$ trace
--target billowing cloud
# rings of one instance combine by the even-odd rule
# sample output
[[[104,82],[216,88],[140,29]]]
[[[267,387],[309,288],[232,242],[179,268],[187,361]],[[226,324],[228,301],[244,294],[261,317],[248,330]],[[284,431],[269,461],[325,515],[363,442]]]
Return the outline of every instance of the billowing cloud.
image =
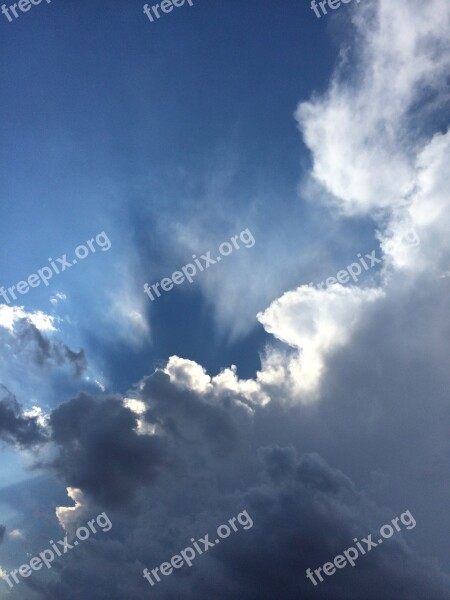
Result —
[[[450,134],[435,128],[442,120],[439,116],[448,112],[448,74],[450,63],[449,9],[447,0],[435,0],[431,2],[378,0],[361,5],[354,11],[355,43],[350,53],[345,53],[327,93],[299,105],[296,116],[305,140],[313,155],[312,177],[328,191],[331,204],[346,215],[366,215],[375,218],[388,266],[397,270],[407,268],[411,272],[426,271],[442,272],[450,254],[449,227],[447,218],[449,177],[448,168]],[[421,253],[411,253],[403,242],[408,235],[421,241]],[[448,121],[440,127],[448,129]]]
[[[277,300],[263,313],[257,316],[269,333],[298,350],[298,354],[288,360],[285,376],[290,378],[291,396],[307,400],[316,392],[323,372],[327,352],[344,345],[348,342],[362,312],[366,309],[368,304],[383,296],[382,289],[359,289],[355,287],[345,287],[337,284],[328,289],[324,290],[303,286],[294,291],[287,293]]]
[[[120,600],[126,581],[127,597],[137,599],[150,592],[155,598],[174,599],[181,595],[189,600],[227,596],[250,600],[256,597],[264,600],[279,596],[287,600],[299,597],[377,599],[395,591],[400,600],[444,597],[449,580],[436,566],[408,546],[414,532],[405,530],[368,555],[360,558],[357,568],[348,567],[315,588],[306,577],[306,569],[319,567],[353,544],[353,538],[376,534],[380,527],[409,508],[403,505],[398,515],[391,509],[381,508],[338,469],[332,467],[316,453],[301,452],[292,446],[263,445],[255,426],[255,417],[280,426],[283,412],[274,405],[269,417],[266,407],[257,407],[252,417],[234,397],[223,390],[220,396],[205,398],[203,391],[182,386],[160,370],[136,386],[135,395],[147,406],[146,419],[157,425],[157,435],[171,460],[159,466],[157,476],[148,477],[145,465],[155,460],[146,444],[124,443],[133,433],[133,419],[125,417],[116,399],[97,400],[86,396],[55,409],[52,419],[55,443],[62,448],[65,458],[71,451],[76,470],[64,464],[63,479],[81,483],[81,489],[68,489],[75,506],[58,509],[58,517],[70,535],[89,518],[106,510],[113,526],[107,537],[98,534],[64,559],[58,578],[47,581],[36,576],[33,587],[49,600],[74,600],[96,585],[110,600]],[[190,539],[210,534],[211,539],[218,526],[245,509],[254,523],[253,528],[234,534],[196,559],[193,567],[178,570],[151,589],[142,576],[143,568],[155,568],[190,544]],[[125,492],[134,498],[133,511],[125,510],[129,505]],[[84,471],[96,475],[82,481],[79,474]],[[324,423],[318,418],[314,428]],[[94,439],[94,431],[104,432]],[[140,478],[134,465],[140,466]],[[121,485],[124,495],[116,492]],[[155,434],[142,437],[152,440]],[[84,417],[80,421],[81,404]]]
[[[340,209],[347,214],[364,214],[383,208],[388,210],[405,201],[414,190],[417,182],[416,159],[428,140],[429,131],[424,130],[424,124],[429,122],[430,115],[446,106],[448,91],[446,77],[450,64],[448,25],[448,3],[444,0],[434,0],[424,3],[419,0],[393,2],[378,0],[357,7],[352,16],[356,30],[350,61],[347,53],[326,94],[301,104],[297,111],[297,118],[307,144],[313,153],[313,175],[333,196]]]

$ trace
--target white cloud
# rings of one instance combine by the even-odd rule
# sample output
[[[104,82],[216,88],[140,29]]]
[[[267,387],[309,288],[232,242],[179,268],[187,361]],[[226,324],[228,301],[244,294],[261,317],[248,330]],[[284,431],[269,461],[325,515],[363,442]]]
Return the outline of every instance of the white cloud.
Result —
[[[50,298],[50,302],[51,302],[53,306],[55,306],[60,302],[65,301],[67,298],[68,297],[64,294],[59,292]]]
[[[238,379],[236,366],[232,366],[223,370],[216,376],[210,377],[202,366],[193,361],[181,358],[177,356],[171,356],[169,360],[164,372],[168,374],[172,383],[180,389],[192,391],[202,395],[210,395],[216,398],[222,398],[226,396],[233,395],[238,403],[250,410],[252,404],[265,404],[269,400],[259,382],[251,379],[247,380]]]
[[[125,407],[130,409],[133,412],[139,415],[143,414],[146,410],[146,406],[144,402],[140,400],[131,398],[124,398],[124,399],[123,403]]]
[[[41,407],[37,406],[32,406],[30,409],[24,410],[24,416],[30,418],[36,418],[37,423],[44,428],[48,425],[49,415],[45,413]]]
[[[268,332],[297,350],[298,354],[288,360],[287,369],[292,386],[294,396],[302,396],[305,400],[317,391],[324,368],[326,353],[347,343],[367,304],[376,300],[384,295],[381,289],[361,289],[354,287],[343,287],[338,283],[324,290],[302,285],[296,290],[287,293],[277,300],[265,311],[259,314],[258,318]],[[271,382],[265,373],[266,383]],[[277,370],[274,376],[279,377]]]
[[[426,112],[435,109],[447,98],[445,76],[450,64],[449,41],[449,5],[447,0],[434,0],[427,2],[412,0],[380,0],[359,6],[353,15],[357,31],[355,56],[357,61],[351,74],[345,64],[345,80],[337,73],[328,92],[323,96],[299,105],[296,115],[307,145],[312,151],[314,160],[313,175],[334,197],[335,204],[346,214],[366,214],[404,202],[414,190],[417,183],[416,159],[425,144],[415,132],[422,126]],[[434,101],[423,104],[420,110],[413,110],[414,104],[422,101],[426,92]]]
[[[116,333],[122,337],[128,342],[133,345],[140,345],[149,334],[149,327],[146,319],[144,302],[136,296],[136,292],[128,292],[124,291],[119,296],[113,295],[111,299],[112,301],[110,313],[110,319],[116,323],[117,329]]]
[[[22,531],[18,529],[15,529],[10,532],[9,531],[8,537],[15,539],[20,538],[24,538],[24,535]]]
[[[145,403],[140,400],[132,398],[124,398],[123,403],[125,407],[129,409],[133,412],[140,417],[145,413],[147,408]],[[142,418],[137,418],[137,426],[136,430],[139,435],[151,435],[155,434],[156,428],[154,425],[148,423]]]
[[[107,292],[109,309],[106,315],[108,322],[108,330],[105,330],[105,336],[110,331],[111,323],[114,323],[114,337],[119,336],[132,346],[138,347],[150,336],[150,330],[146,315],[147,299],[142,290],[137,287],[130,274],[127,274],[125,269],[121,268],[122,277],[119,288],[115,288]]]
[[[26,319],[30,322],[40,331],[56,331],[54,324],[56,318],[41,311],[29,312],[25,311],[24,307],[18,307],[14,306],[12,307],[2,304],[0,307],[0,326],[12,333],[13,333],[15,324],[21,319]]]
[[[416,186],[408,206],[393,212],[391,219],[385,231],[380,234],[383,250],[395,269],[404,269],[418,273],[425,270],[439,277],[448,267],[450,255],[450,221],[448,217],[449,204],[450,174],[448,167],[450,159],[450,134],[444,135],[438,134],[424,147],[417,160],[416,171],[417,169]],[[407,231],[415,230],[420,237],[420,252],[411,252],[403,241]]]
[[[68,497],[74,501],[75,505],[71,507],[56,507],[56,516],[61,526],[66,532],[70,534],[76,526],[77,521],[81,519],[86,510],[86,502],[82,491],[78,488],[68,487],[67,492]]]
[[[170,358],[165,369],[172,382],[181,389],[188,389],[199,394],[210,394],[221,398],[231,394],[245,403],[264,405],[275,395],[279,401],[283,397],[288,401],[308,402],[316,398],[328,353],[348,343],[355,328],[360,321],[367,306],[384,296],[382,289],[361,289],[354,287],[345,287],[337,284],[325,290],[302,286],[284,295],[257,317],[267,331],[294,349],[291,353],[268,348],[262,360],[262,367],[255,380],[238,380],[235,366],[224,370],[218,375],[211,378],[202,366],[193,361],[174,356]]]
[[[169,375],[171,381],[181,389],[190,389],[201,393],[211,389],[211,378],[206,373],[205,369],[193,361],[180,358],[176,356],[171,356],[164,371]]]

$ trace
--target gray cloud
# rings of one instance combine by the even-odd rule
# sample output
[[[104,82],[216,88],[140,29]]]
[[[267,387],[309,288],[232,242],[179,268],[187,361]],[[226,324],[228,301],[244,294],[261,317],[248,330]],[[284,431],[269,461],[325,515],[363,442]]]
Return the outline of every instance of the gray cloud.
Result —
[[[39,367],[43,367],[48,364],[54,364],[58,366],[69,365],[73,370],[75,377],[80,377],[87,367],[87,360],[83,348],[77,352],[72,350],[65,344],[58,340],[50,340],[32,323],[27,318],[23,318],[17,321],[14,332],[14,344],[16,351],[26,353],[30,355],[34,363]]]
[[[147,489],[141,499],[140,511],[128,516],[122,511],[108,513],[114,526],[108,539],[99,537],[63,562],[59,580],[48,584],[38,581],[35,585],[48,600],[74,600],[95,591],[95,599],[120,600],[126,587],[128,598],[137,599],[151,593],[154,598],[173,600],[181,596],[188,599],[205,600],[216,597],[235,597],[244,600],[260,600],[308,598],[358,600],[362,597],[374,600],[394,594],[400,600],[423,599],[444,597],[449,581],[434,568],[408,549],[406,539],[413,532],[405,532],[359,560],[356,568],[347,567],[315,588],[305,577],[306,568],[320,566],[350,546],[354,537],[361,538],[376,530],[395,515],[378,508],[341,472],[328,466],[317,454],[307,454],[300,457],[295,449],[273,446],[260,449],[257,459],[249,455],[253,475],[244,480],[232,476],[231,466],[217,473],[222,486],[208,486],[213,474],[198,469],[190,474],[190,484],[184,471],[178,485],[171,479]],[[143,566],[154,568],[187,546],[192,536],[198,538],[209,532],[212,538],[217,527],[245,508],[255,524],[249,531],[240,531],[196,559],[192,569],[181,569],[151,588],[142,577]]]
[[[46,439],[45,431],[39,423],[37,417],[24,415],[22,406],[18,403],[14,395],[10,393],[5,386],[0,385],[0,394],[3,396],[0,400],[0,438],[10,443],[17,443],[22,446],[28,446],[43,443]]]
[[[53,465],[64,484],[84,491],[83,505],[67,516],[68,530],[107,508],[114,527],[107,537],[97,536],[61,562],[59,576],[48,583],[37,575],[29,583],[48,600],[75,600],[82,597],[113,600],[141,598],[150,592],[154,598],[205,600],[216,597],[237,597],[243,600],[305,599],[374,600],[394,594],[400,600],[422,600],[444,597],[450,581],[417,545],[430,519],[416,513],[417,497],[401,496],[389,489],[377,496],[362,473],[384,463],[382,470],[391,479],[405,470],[401,460],[389,472],[387,464],[396,451],[389,442],[400,425],[412,434],[421,408],[412,402],[407,420],[395,416],[404,400],[395,401],[396,366],[386,370],[385,413],[370,422],[377,378],[373,363],[375,355],[385,368],[393,357],[381,349],[385,328],[393,328],[386,314],[393,309],[387,303],[384,316],[372,312],[355,337],[355,352],[341,351],[331,357],[321,406],[284,408],[275,401],[266,408],[258,407],[252,416],[236,394],[226,392],[218,396],[182,388],[161,371],[143,379],[132,393],[146,403],[145,421],[156,428],[153,436],[137,434],[137,415],[123,406],[119,395],[97,399],[85,393],[53,410],[50,420],[58,455]],[[193,569],[180,569],[151,589],[142,576],[143,567],[154,568],[187,546],[191,537],[200,538],[245,508],[254,520],[254,528],[237,533],[195,560]],[[354,536],[361,539],[409,508],[417,519],[418,528],[400,533],[358,561],[356,568],[347,567],[315,588],[305,576],[306,569],[319,567],[352,545]],[[332,464],[343,464],[363,486],[355,482]],[[364,383],[367,399],[363,404],[356,392]],[[264,438],[286,440],[282,445],[266,444]],[[417,456],[429,440],[418,438]],[[309,449],[316,447],[327,456],[328,462]],[[397,345],[406,343],[394,335]],[[376,327],[379,318],[385,327]]]
[[[139,436],[136,431],[136,416],[116,397],[108,397],[98,400],[86,394],[80,394],[77,398],[60,405],[51,413],[50,420],[53,442],[58,446],[58,454],[51,466],[68,486],[79,488],[107,507],[117,505],[125,506],[131,503],[137,489],[148,484],[156,475],[158,470],[166,461],[163,442],[158,436]]]

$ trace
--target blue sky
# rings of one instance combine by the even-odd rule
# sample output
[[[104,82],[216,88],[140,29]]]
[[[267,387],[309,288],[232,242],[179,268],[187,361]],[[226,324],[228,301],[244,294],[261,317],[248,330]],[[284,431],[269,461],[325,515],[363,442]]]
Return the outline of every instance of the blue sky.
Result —
[[[448,211],[448,8],[446,1],[376,0],[345,4],[319,20],[304,0],[195,0],[150,24],[139,1],[80,2],[55,0],[35,6],[11,23],[0,13],[0,213],[0,286],[11,287],[66,254],[71,263],[77,246],[93,240],[97,250],[9,305],[0,297],[0,527],[0,574],[21,564],[25,541],[36,551],[52,536],[70,534],[89,517],[107,510],[115,525],[109,537],[83,549],[58,570],[22,582],[8,597],[29,600],[74,600],[80,596],[116,600],[125,580],[130,600],[145,598],[141,569],[159,564],[189,539],[247,506],[255,518],[255,531],[182,577],[177,575],[153,591],[158,599],[236,597],[245,600],[303,597],[338,600],[350,588],[356,598],[378,599],[395,588],[399,599],[441,597],[449,582],[444,510],[449,459],[447,396],[449,242]],[[305,568],[318,565],[408,507],[422,526],[401,536],[362,569],[348,569],[317,589],[304,577]],[[144,292],[144,283],[155,284],[209,250],[216,257],[220,245],[248,228],[255,242],[151,302]],[[356,262],[361,274],[357,282],[318,285]],[[374,251],[384,260],[370,269],[361,268],[360,258]],[[118,562],[108,564],[109,544],[116,544]],[[279,550],[279,562],[266,547],[267,535]],[[46,512],[46,522],[35,523],[36,510]],[[102,232],[109,245],[94,242]]]
[[[1,261],[2,282],[9,286],[46,264],[48,256],[61,256],[98,232],[107,230],[113,249],[52,282],[51,287],[33,290],[26,298],[28,309],[49,311],[49,291],[67,294],[72,319],[81,324],[83,339],[73,343],[93,344],[93,349],[103,341],[92,339],[92,322],[104,318],[105,286],[113,292],[129,286],[156,335],[140,340],[139,356],[148,364],[176,353],[198,360],[216,372],[225,364],[235,361],[247,376],[258,366],[257,349],[265,337],[254,318],[238,334],[253,356],[228,340],[233,324],[224,322],[194,283],[194,291],[182,289],[150,309],[139,288],[162,271],[163,262],[171,272],[189,260],[190,254],[178,248],[174,228],[185,222],[200,221],[198,253],[220,243],[247,226],[258,230],[258,247],[272,247],[266,256],[268,277],[275,252],[282,272],[276,286],[250,294],[257,310],[298,281],[299,276],[312,277],[308,243],[334,224],[322,223],[325,216],[300,203],[296,190],[302,166],[310,160],[292,119],[296,104],[313,90],[323,90],[336,60],[337,48],[326,24],[311,18],[308,5],[286,1],[280,9],[258,2],[198,3],[193,11],[185,7],[152,24],[137,10],[118,2],[104,7],[87,5],[88,19],[78,3],[46,6],[25,14],[10,26],[4,19],[2,42],[2,105],[8,117],[1,122],[3,147],[1,193],[5,201],[2,233],[7,251]],[[126,377],[121,367],[114,364],[115,386],[128,387],[140,373],[142,363]],[[209,349],[195,342],[191,324],[211,332]],[[122,266],[134,252],[129,281],[124,281]],[[179,304],[185,306],[186,319],[180,315]],[[163,330],[158,326],[167,321],[173,325]],[[293,211],[299,218],[294,224],[290,218]],[[332,253],[346,251],[337,245]]]

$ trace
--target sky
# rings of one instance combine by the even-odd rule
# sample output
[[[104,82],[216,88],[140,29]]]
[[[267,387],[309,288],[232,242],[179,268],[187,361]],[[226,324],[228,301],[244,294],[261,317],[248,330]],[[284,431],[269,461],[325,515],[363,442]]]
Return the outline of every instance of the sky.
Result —
[[[80,541],[49,565],[0,581],[0,600],[158,599],[361,599],[438,600],[449,597],[450,414],[448,396],[450,244],[448,210],[450,11],[447,0],[365,0],[343,3],[318,18],[307,0],[194,0],[149,21],[140,2],[46,0],[11,18],[11,2],[0,16],[0,195],[1,201],[0,314],[0,576],[7,575],[51,547],[50,540]],[[144,575],[207,534],[227,522],[231,533],[193,561],[149,581]],[[329,575],[323,566],[370,534],[385,545],[365,553]],[[82,542],[77,531],[98,516],[97,531]],[[385,540],[380,528],[397,517],[397,528]]]

